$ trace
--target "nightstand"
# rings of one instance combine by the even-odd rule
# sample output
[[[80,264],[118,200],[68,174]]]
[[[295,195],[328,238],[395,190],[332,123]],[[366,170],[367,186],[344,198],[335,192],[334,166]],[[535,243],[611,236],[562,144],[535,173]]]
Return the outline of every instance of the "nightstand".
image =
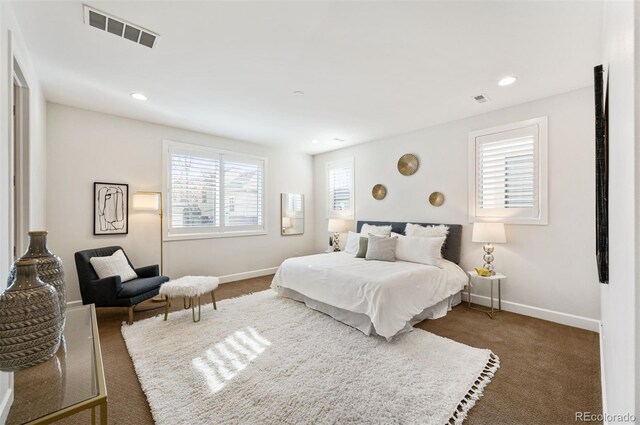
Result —
[[[467,271],[469,278],[469,282],[467,286],[468,306],[471,309],[484,312],[492,319],[494,319],[494,312],[502,311],[501,306],[501,280],[506,279],[506,275],[499,273],[487,277],[479,276],[474,269],[471,271]],[[472,281],[489,282],[491,290],[491,309],[486,309],[477,308],[471,306],[471,285]],[[494,282],[497,282],[498,286],[498,309],[494,309]]]

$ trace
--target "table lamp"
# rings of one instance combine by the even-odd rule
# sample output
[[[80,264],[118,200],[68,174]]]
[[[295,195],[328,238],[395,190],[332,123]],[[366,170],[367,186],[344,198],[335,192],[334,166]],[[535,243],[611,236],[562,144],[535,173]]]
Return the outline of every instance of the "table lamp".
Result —
[[[490,271],[491,275],[495,275],[494,266],[491,264],[494,259],[493,253],[494,249],[492,243],[506,243],[506,236],[504,223],[473,223],[472,242],[484,243],[484,249],[485,253],[483,257],[485,263],[483,267]]]
[[[333,242],[334,252],[340,251],[339,242],[339,233],[346,231],[346,224],[344,220],[338,219],[329,219],[328,224],[328,232],[334,232],[333,238]]]

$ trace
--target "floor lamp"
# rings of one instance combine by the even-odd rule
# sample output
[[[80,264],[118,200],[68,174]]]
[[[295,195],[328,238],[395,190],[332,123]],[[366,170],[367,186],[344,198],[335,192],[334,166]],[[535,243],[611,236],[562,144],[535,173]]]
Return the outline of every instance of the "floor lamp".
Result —
[[[163,275],[163,262],[164,258],[163,253],[163,220],[162,197],[162,192],[154,192],[138,191],[133,196],[133,209],[143,211],[158,211],[160,219],[160,275]],[[153,301],[164,302],[164,298],[159,295],[153,298]]]

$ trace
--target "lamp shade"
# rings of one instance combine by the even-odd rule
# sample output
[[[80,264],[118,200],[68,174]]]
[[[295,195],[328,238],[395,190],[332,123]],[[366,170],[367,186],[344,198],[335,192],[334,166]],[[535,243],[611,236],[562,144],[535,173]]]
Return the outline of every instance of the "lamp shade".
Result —
[[[138,210],[143,210],[156,211],[160,210],[160,193],[139,193],[141,192],[133,194],[133,209]]]
[[[487,243],[506,243],[506,236],[504,223],[473,223],[472,242]]]
[[[346,224],[344,220],[338,219],[329,219],[328,224],[328,232],[339,233],[344,232],[346,229]]]

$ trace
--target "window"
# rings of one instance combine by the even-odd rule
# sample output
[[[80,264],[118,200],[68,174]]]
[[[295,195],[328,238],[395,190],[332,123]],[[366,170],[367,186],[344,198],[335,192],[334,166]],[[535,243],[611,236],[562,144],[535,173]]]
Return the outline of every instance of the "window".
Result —
[[[338,217],[348,219],[353,219],[354,213],[354,167],[353,158],[336,161],[327,163],[326,171],[327,177],[327,181],[328,217]]]
[[[165,169],[165,193],[167,193],[167,236],[181,239],[187,237],[213,237],[218,235],[263,233],[265,229],[264,204],[264,185],[265,159],[194,145],[164,141]]]
[[[469,138],[469,216],[471,222],[482,221],[494,221],[518,224],[547,224],[547,118],[543,117],[470,133]]]

